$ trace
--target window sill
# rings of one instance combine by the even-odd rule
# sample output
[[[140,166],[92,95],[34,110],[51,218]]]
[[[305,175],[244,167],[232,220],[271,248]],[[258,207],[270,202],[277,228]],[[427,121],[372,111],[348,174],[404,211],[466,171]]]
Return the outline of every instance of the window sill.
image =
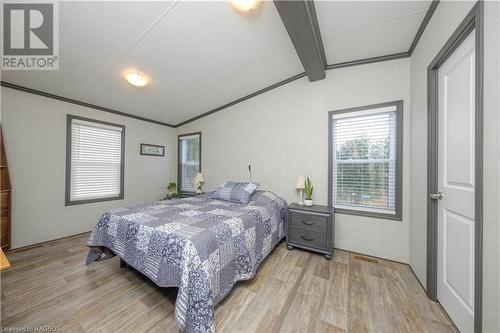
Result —
[[[338,208],[334,206],[334,213],[337,214],[351,215],[363,217],[366,217],[382,219],[398,221],[402,221],[402,218],[401,213],[392,214],[386,213],[373,212],[369,211],[359,210],[354,209]]]
[[[119,200],[123,200],[124,198],[123,194],[122,196],[106,198],[89,199],[83,200],[69,201],[69,200],[65,202],[65,206],[70,206],[84,204],[101,202]]]

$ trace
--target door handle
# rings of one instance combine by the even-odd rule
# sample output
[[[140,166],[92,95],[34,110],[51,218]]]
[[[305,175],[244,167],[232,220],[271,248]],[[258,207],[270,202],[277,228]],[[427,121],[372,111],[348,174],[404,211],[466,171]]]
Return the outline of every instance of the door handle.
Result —
[[[310,242],[314,240],[314,238],[312,238],[306,237],[301,235],[300,237],[304,240],[308,242]]]
[[[430,198],[434,200],[442,200],[444,196],[445,195],[441,192],[437,192],[439,193],[434,193],[430,194]]]

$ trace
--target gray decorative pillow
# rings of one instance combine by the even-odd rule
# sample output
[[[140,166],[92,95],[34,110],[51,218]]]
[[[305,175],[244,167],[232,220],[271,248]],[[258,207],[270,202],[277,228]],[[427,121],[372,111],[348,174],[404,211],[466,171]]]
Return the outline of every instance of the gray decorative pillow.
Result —
[[[259,183],[243,182],[231,182],[229,181],[224,183],[217,189],[211,193],[210,192],[209,198],[213,199],[217,199],[227,201],[247,204],[251,199],[255,191],[259,187]]]

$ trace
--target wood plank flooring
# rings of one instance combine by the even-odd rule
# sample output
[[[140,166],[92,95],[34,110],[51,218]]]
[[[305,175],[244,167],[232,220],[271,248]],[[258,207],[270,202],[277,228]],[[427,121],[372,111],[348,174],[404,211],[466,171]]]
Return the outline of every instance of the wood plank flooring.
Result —
[[[282,242],[263,263],[254,279],[238,283],[232,291],[216,308],[217,332],[456,332],[439,304],[429,301],[407,265],[335,250],[333,261],[327,261],[322,256],[299,250],[288,251]],[[89,234],[85,234],[47,243],[39,247],[8,254],[12,269],[1,272],[1,324],[3,328],[48,325],[58,326],[63,332],[179,332],[174,316],[176,288],[159,288],[139,273],[129,268],[119,268],[119,257],[86,266],[84,262],[88,251],[85,244]]]

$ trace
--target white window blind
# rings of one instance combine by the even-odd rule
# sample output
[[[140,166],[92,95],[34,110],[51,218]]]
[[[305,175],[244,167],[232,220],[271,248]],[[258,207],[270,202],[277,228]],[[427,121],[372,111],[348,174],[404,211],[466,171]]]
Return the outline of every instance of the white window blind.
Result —
[[[95,122],[87,121],[76,119],[72,119],[71,128],[71,162],[70,201],[76,201],[119,197],[122,192],[121,186],[122,143],[122,127],[106,125]]]
[[[196,192],[196,187],[194,183],[194,179],[198,172],[200,172],[200,134],[194,134],[196,135],[183,136],[179,138],[180,142],[179,149],[180,147],[180,190],[183,192]]]
[[[380,108],[334,114],[332,118],[333,160],[333,201],[334,207],[389,214],[395,214],[397,201],[396,194],[396,123],[396,106],[389,106]]]

